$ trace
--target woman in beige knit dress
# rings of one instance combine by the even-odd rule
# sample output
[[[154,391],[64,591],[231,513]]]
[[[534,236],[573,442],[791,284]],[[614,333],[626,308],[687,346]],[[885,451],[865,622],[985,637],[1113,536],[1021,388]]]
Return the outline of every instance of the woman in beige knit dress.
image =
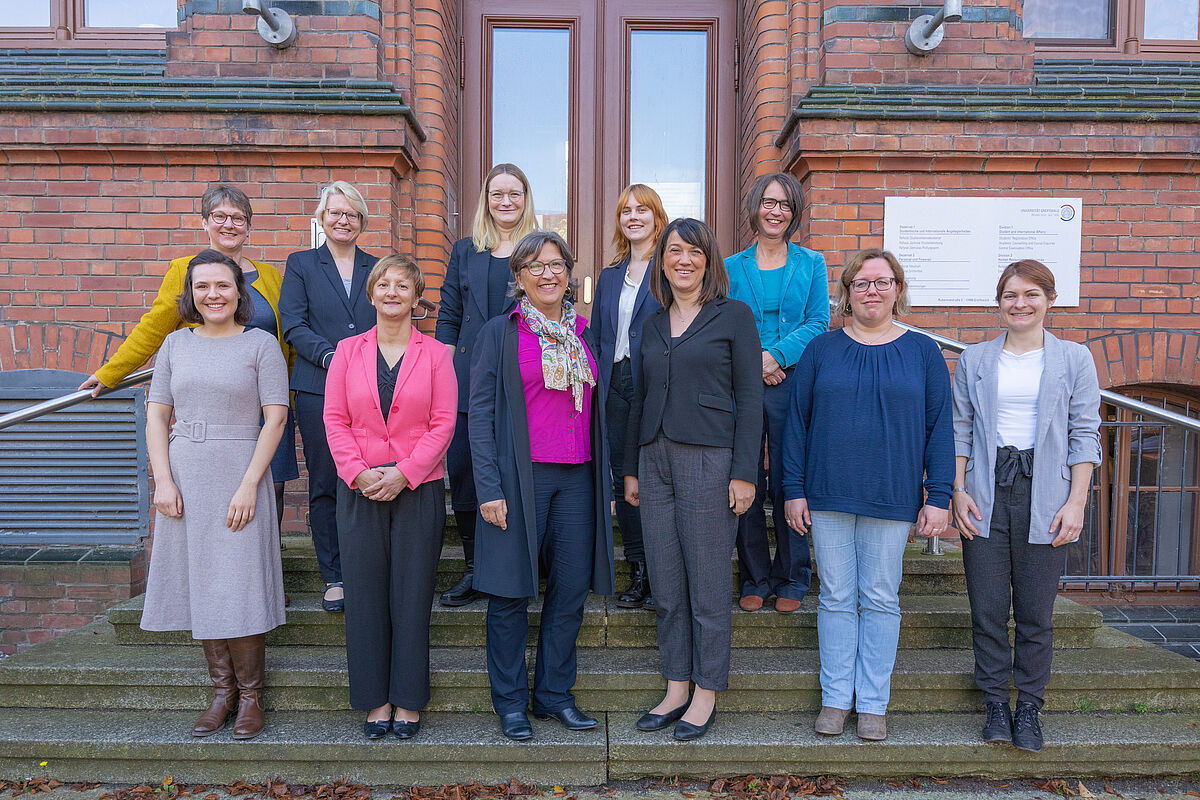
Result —
[[[269,465],[285,425],[288,405],[288,371],[277,340],[265,331],[245,327],[255,310],[240,268],[223,254],[208,249],[190,261],[178,305],[181,319],[200,325],[169,333],[158,354],[148,398],[147,443],[155,480],[155,531],[141,628],[152,631],[187,630],[202,643],[214,689],[212,704],[192,728],[195,736],[207,736],[221,729],[236,709],[233,739],[256,737],[264,727],[263,706],[264,634],[285,622],[280,553],[276,537],[274,500]]]

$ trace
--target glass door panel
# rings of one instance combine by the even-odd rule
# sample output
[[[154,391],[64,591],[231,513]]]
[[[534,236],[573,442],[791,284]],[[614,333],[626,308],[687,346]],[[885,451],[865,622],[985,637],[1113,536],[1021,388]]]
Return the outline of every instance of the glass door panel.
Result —
[[[45,28],[51,26],[51,13],[49,0],[25,0],[6,5],[0,18],[0,27],[9,28]]]
[[[708,88],[709,36],[705,30],[635,30],[630,33],[629,154],[628,171],[630,183],[644,183],[655,189],[661,197],[668,217],[705,217],[707,193],[708,135]]]
[[[491,163],[515,163],[527,174],[533,191],[534,206],[540,227],[568,237],[568,213],[570,114],[570,30],[556,28],[494,28],[492,37]]]

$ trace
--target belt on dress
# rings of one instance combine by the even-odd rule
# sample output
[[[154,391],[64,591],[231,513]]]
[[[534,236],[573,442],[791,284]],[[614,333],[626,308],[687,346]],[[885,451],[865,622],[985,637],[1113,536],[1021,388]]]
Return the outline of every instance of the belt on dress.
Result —
[[[211,424],[203,420],[194,421],[178,420],[171,427],[170,438],[182,437],[196,443],[201,443],[207,440],[238,440],[257,439],[261,429],[256,425],[243,425]]]

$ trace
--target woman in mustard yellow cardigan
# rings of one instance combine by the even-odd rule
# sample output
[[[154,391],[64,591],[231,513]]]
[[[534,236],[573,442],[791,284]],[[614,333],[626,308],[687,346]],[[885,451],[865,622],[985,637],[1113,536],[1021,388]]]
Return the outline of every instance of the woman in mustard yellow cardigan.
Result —
[[[242,255],[251,228],[252,210],[249,199],[240,189],[225,183],[208,187],[201,199],[202,224],[209,238],[210,247],[229,257],[241,267],[254,304],[254,318],[247,327],[263,329],[277,338],[290,371],[293,358],[291,348],[284,342],[278,308],[282,281],[280,270],[270,264],[254,261]],[[154,302],[110,359],[81,385],[79,389],[91,389],[94,397],[103,387],[113,387],[156,354],[167,335],[178,328],[188,326],[179,315],[176,301],[183,289],[184,278],[193,253],[171,261]],[[293,416],[289,410],[286,428],[271,464],[278,520],[282,520],[284,482],[298,477]]]

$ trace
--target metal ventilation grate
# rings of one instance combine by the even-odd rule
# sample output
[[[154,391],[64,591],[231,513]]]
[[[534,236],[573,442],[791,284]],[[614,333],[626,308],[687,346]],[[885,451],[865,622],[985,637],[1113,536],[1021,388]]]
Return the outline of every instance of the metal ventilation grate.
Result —
[[[0,431],[0,544],[135,544],[148,530],[149,495],[145,429],[144,388],[134,387],[77,405]],[[54,370],[18,370],[0,373],[0,414],[74,391],[84,375]]]

